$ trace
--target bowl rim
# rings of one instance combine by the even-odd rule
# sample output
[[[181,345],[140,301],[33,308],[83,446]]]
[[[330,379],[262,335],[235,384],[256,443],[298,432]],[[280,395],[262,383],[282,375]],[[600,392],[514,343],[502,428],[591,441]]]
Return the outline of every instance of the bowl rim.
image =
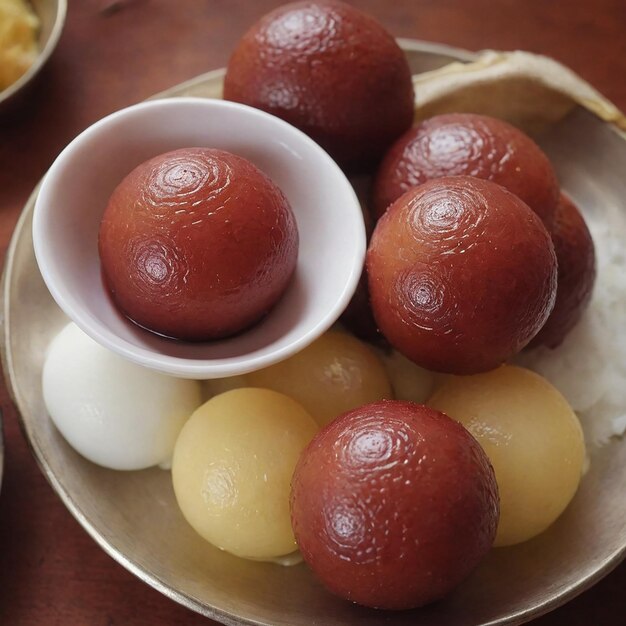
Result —
[[[53,298],[62,311],[87,334],[101,345],[140,365],[176,376],[200,379],[224,377],[247,373],[276,363],[285,359],[306,347],[334,324],[348,304],[357,287],[363,269],[366,249],[366,234],[360,201],[350,182],[337,163],[314,141],[304,133],[280,118],[250,106],[224,100],[191,96],[163,98],[145,101],[120,109],[100,119],[79,133],[59,154],[43,179],[35,202],[32,230],[35,255],[42,277]],[[347,278],[340,295],[319,320],[289,343],[259,355],[234,357],[228,362],[214,363],[225,359],[208,358],[191,360],[183,357],[160,354],[156,349],[134,345],[99,323],[95,323],[83,309],[74,307],[73,298],[63,283],[55,279],[48,263],[49,256],[43,222],[50,209],[43,208],[47,185],[73,156],[75,149],[110,124],[122,118],[130,118],[149,109],[181,107],[201,106],[209,109],[235,110],[286,131],[313,150],[320,158],[332,178],[342,185],[346,197],[350,199],[350,206],[346,207],[352,214],[355,255],[351,259]]]
[[[7,101],[20,90],[36,76],[47,61],[58,43],[64,26],[67,12],[67,0],[57,0],[57,8],[56,13],[48,39],[44,47],[40,49],[35,60],[25,73],[20,76],[17,80],[0,92],[0,105]]]

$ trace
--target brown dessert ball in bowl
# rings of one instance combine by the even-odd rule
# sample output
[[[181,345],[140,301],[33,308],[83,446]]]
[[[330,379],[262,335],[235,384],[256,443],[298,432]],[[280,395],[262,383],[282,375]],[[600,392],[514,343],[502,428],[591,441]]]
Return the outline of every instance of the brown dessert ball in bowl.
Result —
[[[369,245],[366,261],[372,308],[380,330],[395,348],[417,364],[431,370],[456,374],[470,374],[493,369],[525,347],[544,324],[555,302],[557,262],[550,236],[539,218],[516,196],[497,184],[477,178],[459,176],[437,179],[414,188],[396,200],[378,222]]]
[[[494,540],[499,514],[498,491],[493,470],[482,448],[463,426],[436,410],[409,402],[381,401],[344,413],[319,432],[301,455],[292,480],[291,505],[292,524],[297,543],[306,562],[329,590],[346,599],[374,608],[403,609],[418,607],[443,597],[471,573],[490,548]]]
[[[99,250],[104,278],[114,301],[125,314],[140,326],[169,337],[195,341],[225,337],[242,330],[256,322],[267,313],[282,295],[295,268],[298,249],[298,233],[295,220],[286,197],[270,179],[248,160],[225,151],[206,148],[187,148],[162,154],[143,163],[130,172],[115,189],[104,212],[99,232]]]
[[[353,171],[361,169],[380,159],[388,146],[412,124],[414,103],[411,73],[405,55],[391,35],[373,18],[342,2],[324,1],[294,3],[280,7],[266,15],[241,38],[229,61],[224,84],[224,98],[259,108],[280,117],[305,132],[324,148],[342,166]]]
[[[582,215],[574,203],[562,193],[551,233],[558,264],[557,292],[554,308],[545,324],[531,343],[531,347],[542,345],[552,348],[558,347],[580,319],[591,299],[596,276],[595,248],[590,232]]]
[[[43,181],[33,214],[33,247],[44,282],[63,312],[96,342],[135,363],[173,375],[198,379],[221,378],[243,374],[277,363],[303,349],[335,323],[352,296],[362,271],[366,246],[361,207],[346,175],[322,148],[302,132],[277,117],[251,107],[218,99],[177,97],[147,101],[116,112],[95,123],[73,140],[55,161]],[[284,293],[264,318],[244,331],[226,338],[212,341],[177,341],[138,327],[116,305],[103,278],[97,239],[104,211],[116,187],[133,169],[157,155],[192,146],[209,147],[241,156],[255,165],[281,189],[291,206],[299,231],[297,267]],[[238,217],[230,221],[232,232],[227,231],[228,214],[237,203],[227,202],[205,219],[191,219],[191,214],[209,206],[190,193],[191,205],[157,225],[167,232],[172,224],[189,222],[188,228],[177,229],[184,248],[192,243],[189,239],[221,213],[225,238],[223,251],[238,239],[241,257],[259,250],[257,225],[243,206]],[[156,279],[169,264],[164,257],[150,269]],[[252,206],[264,196],[253,188]],[[238,259],[232,265],[243,271],[246,259]],[[227,265],[225,260],[217,257],[214,269]],[[230,279],[230,267],[225,268],[222,277]],[[280,239],[270,245],[280,248]],[[242,298],[242,309],[250,304]],[[205,254],[216,256],[217,249]]]
[[[545,154],[536,143],[521,131],[504,121],[488,116],[463,113],[436,116],[426,120],[407,131],[390,149],[380,166],[375,180],[373,204],[375,217],[380,217],[392,202],[412,187],[432,179],[447,176],[468,175],[498,183],[522,199],[542,220],[549,230],[553,221],[559,198],[559,184],[552,165]]]

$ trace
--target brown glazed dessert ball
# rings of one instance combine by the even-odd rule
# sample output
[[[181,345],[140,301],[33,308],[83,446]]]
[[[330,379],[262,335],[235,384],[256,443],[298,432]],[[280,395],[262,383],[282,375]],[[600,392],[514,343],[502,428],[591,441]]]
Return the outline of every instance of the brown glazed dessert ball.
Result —
[[[394,347],[418,365],[434,371],[457,374],[471,374],[493,369],[521,350],[542,327],[553,307],[556,291],[557,263],[551,239],[540,219],[516,196],[494,183],[476,178],[459,176],[433,180],[411,190],[394,202],[377,224],[368,249],[366,261],[372,308],[380,330]]]
[[[204,148],[188,148],[165,153],[143,163],[126,176],[114,191],[105,210],[99,231],[99,249],[104,279],[116,305],[134,322],[161,335],[193,341],[221,338],[243,330],[263,317],[282,295],[295,268],[298,248],[298,231],[289,203],[278,187],[248,160],[224,151]]]
[[[481,447],[465,428],[439,411],[409,402],[381,401],[345,413],[319,432],[301,455],[292,480],[291,505],[292,524],[297,543],[306,562],[329,590],[344,598],[369,607],[389,609],[407,609],[421,606],[443,597],[471,573],[491,547],[495,536],[499,513],[498,491],[493,470]]]
[[[224,98],[253,106],[278,116],[305,132],[324,148],[340,165],[352,171],[356,171],[381,158],[384,152],[412,123],[414,106],[411,72],[404,54],[393,38],[376,20],[346,4],[333,0],[287,4],[267,14],[242,37],[229,61],[224,84]]]
[[[550,348],[557,348],[579,320],[591,299],[596,274],[595,251],[592,238],[582,215],[570,199],[562,193],[551,235],[555,250],[558,264],[557,292],[554,308],[546,323],[533,340],[530,346],[544,345]]]
[[[375,216],[380,217],[391,203],[412,187],[442,176],[467,175],[493,181],[503,186],[523,200],[543,221],[550,230],[559,198],[559,185],[554,170],[546,155],[527,135],[504,121],[487,116],[472,114],[447,114],[431,118],[410,129],[395,143],[386,155],[376,176],[373,203]]]
[[[367,275],[366,271],[364,270],[357,285],[354,295],[341,315],[339,320],[345,327],[350,332],[359,338],[383,348],[389,347],[383,335],[379,331],[371,309]]]

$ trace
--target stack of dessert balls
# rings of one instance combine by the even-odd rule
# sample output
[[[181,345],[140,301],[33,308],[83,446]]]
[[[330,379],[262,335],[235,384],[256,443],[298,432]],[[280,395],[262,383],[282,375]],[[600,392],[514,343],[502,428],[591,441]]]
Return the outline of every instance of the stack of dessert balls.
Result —
[[[223,97],[264,109],[296,125],[326,148],[347,173],[374,173],[370,213],[375,222],[367,254],[365,277],[344,321],[356,331],[375,328],[384,341],[419,367],[455,376],[438,388],[429,407],[396,401],[373,403],[343,414],[321,430],[301,456],[293,480],[291,500],[293,528],[303,557],[331,591],[370,607],[411,608],[440,598],[469,574],[493,544],[498,523],[499,499],[493,467],[468,431],[439,410],[481,430],[475,412],[453,409],[479,403],[486,394],[497,404],[498,389],[509,389],[511,406],[520,392],[540,398],[545,410],[561,416],[573,434],[576,463],[571,484],[563,487],[569,501],[578,482],[584,455],[579,425],[567,403],[544,381],[526,370],[501,366],[532,342],[556,347],[579,318],[590,297],[595,274],[593,243],[577,207],[560,193],[557,177],[546,155],[527,135],[502,120],[469,113],[442,115],[413,125],[414,99],[408,63],[392,37],[374,20],[337,2],[304,2],[271,12],[246,33],[229,60]],[[499,538],[501,544],[518,542],[513,519]]]
[[[244,35],[229,59],[223,97],[275,114],[309,134],[349,173],[369,174],[373,182],[369,208],[373,226],[361,285],[343,320],[348,329],[405,360],[407,367],[441,373],[421,404],[393,394],[382,361],[371,346],[341,332],[325,336],[301,353],[306,367],[298,367],[298,358],[223,384],[225,390],[197,409],[179,433],[173,456],[173,486],[184,516],[203,537],[236,555],[267,559],[281,557],[296,548],[327,588],[346,599],[371,607],[398,609],[418,607],[443,597],[470,575],[493,545],[511,545],[540,533],[561,513],[576,491],[584,461],[584,441],[576,416],[559,393],[542,377],[506,362],[531,344],[556,348],[581,315],[590,298],[595,275],[594,246],[580,211],[562,193],[549,159],[528,136],[504,121],[472,113],[447,114],[414,123],[414,95],[410,67],[393,37],[374,19],[341,2],[332,0],[287,4],[266,15]],[[298,232],[283,193],[261,172],[240,157],[206,147],[159,155],[130,174],[113,193],[99,232],[104,278],[118,307],[142,327],[182,340],[209,340],[244,331],[269,311],[286,287],[297,261]],[[344,404],[313,381],[312,364],[335,363],[324,383]],[[348,378],[370,392],[366,403],[350,400]],[[273,529],[258,533],[251,510],[261,510]],[[253,467],[256,483],[237,483],[237,467]],[[245,234],[246,256],[233,244],[232,230]],[[196,266],[221,268],[217,278],[195,270]],[[169,232],[160,226],[170,218],[179,225]],[[280,497],[270,485],[280,483]]]

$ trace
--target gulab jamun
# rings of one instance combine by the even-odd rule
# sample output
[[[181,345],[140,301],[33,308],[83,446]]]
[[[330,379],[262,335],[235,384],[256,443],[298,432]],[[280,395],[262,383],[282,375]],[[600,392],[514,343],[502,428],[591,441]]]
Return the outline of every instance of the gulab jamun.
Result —
[[[339,320],[344,327],[357,337],[372,344],[377,345],[382,348],[389,347],[383,336],[379,331],[371,309],[369,291],[366,272],[364,270],[357,285],[354,295],[341,315]]]
[[[345,168],[356,171],[380,159],[392,142],[411,126],[414,112],[414,99],[410,68],[404,54],[392,36],[373,18],[342,2],[330,0],[287,4],[267,14],[241,38],[229,61],[224,84],[224,98],[253,106],[278,116],[305,132],[325,149]]]
[[[389,609],[407,609],[421,606],[443,597],[471,573],[492,546],[499,516],[498,492],[493,469],[481,447],[465,428],[439,411],[409,402],[381,401],[345,413],[319,432],[301,454],[292,479],[291,504],[292,527],[303,558],[326,587],[339,596],[369,607]]]
[[[424,121],[407,131],[390,149],[380,166],[375,180],[373,205],[375,216],[380,217],[392,202],[412,187],[432,179],[446,176],[463,175],[473,176],[498,183],[522,199],[542,220],[547,227],[551,226],[559,199],[559,184],[553,168],[548,158],[535,142],[520,130],[499,119],[483,115],[459,113],[440,115]]]
[[[558,264],[557,292],[554,308],[545,324],[531,343],[531,347],[542,345],[552,348],[558,347],[576,324],[591,300],[596,274],[595,252],[593,240],[583,217],[574,203],[562,193],[551,233]]]
[[[553,307],[556,293],[557,261],[550,236],[539,218],[516,196],[495,183],[477,178],[457,176],[433,180],[411,190],[396,200],[378,222],[369,245],[366,260],[372,309],[380,330],[394,347],[418,365],[434,371],[457,374],[471,374],[495,368],[525,347],[544,324]]]
[[[225,337],[243,330],[261,319],[277,302],[286,288],[296,266],[298,247],[298,233],[295,219],[286,197],[270,179],[248,160],[224,151],[206,148],[188,148],[165,153],[142,163],[125,177],[111,195],[100,225],[99,250],[104,279],[114,301],[121,311],[138,325],[162,335],[184,340],[199,341]]]

